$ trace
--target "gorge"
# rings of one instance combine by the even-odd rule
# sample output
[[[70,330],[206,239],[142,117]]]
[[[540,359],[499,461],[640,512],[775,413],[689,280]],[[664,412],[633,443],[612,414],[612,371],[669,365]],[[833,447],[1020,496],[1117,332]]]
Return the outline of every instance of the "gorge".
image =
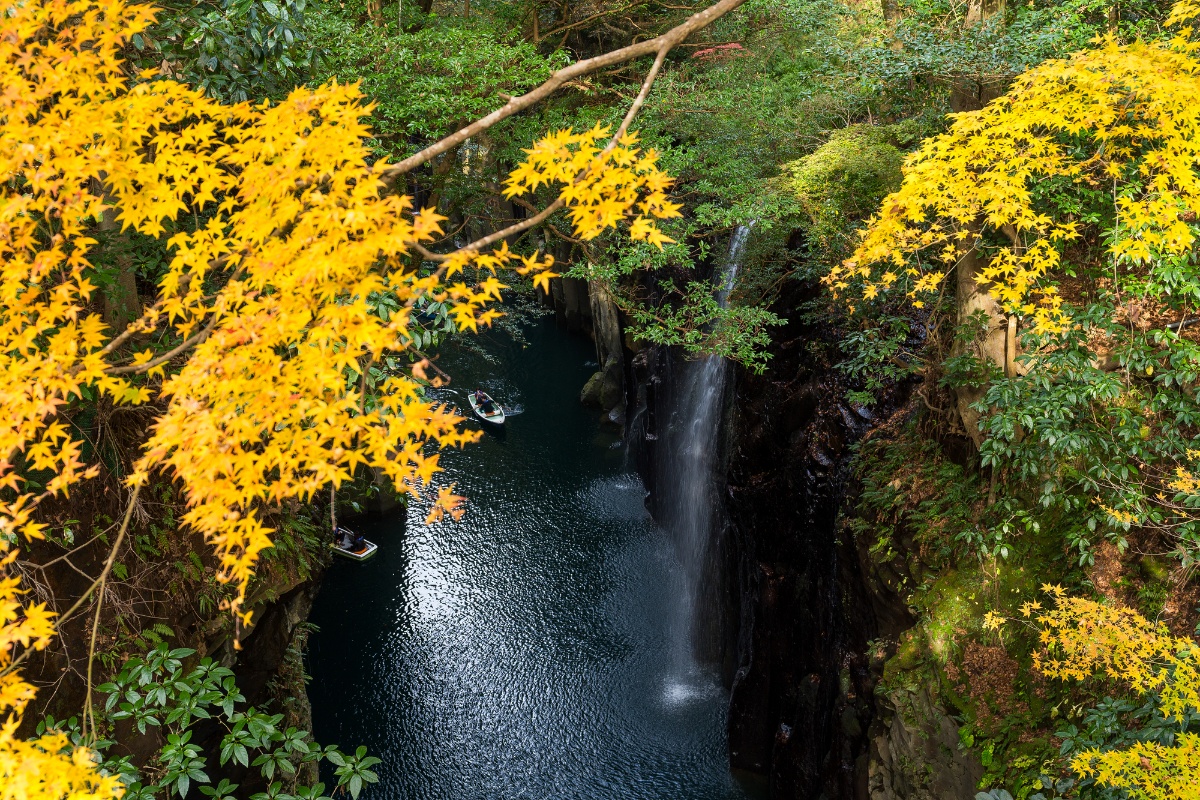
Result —
[[[334,564],[321,583],[308,655],[316,736],[323,740],[362,743],[381,757],[380,783],[367,797],[521,797],[530,792],[561,797],[650,798],[890,798],[910,796],[891,766],[903,757],[910,771],[923,769],[921,757],[963,776],[946,791],[968,791],[978,772],[958,755],[899,748],[888,709],[878,708],[874,693],[880,665],[865,655],[885,616],[893,636],[912,623],[896,597],[872,593],[854,541],[838,530],[851,444],[870,429],[875,415],[845,403],[846,384],[815,357],[813,344],[836,347],[835,332],[793,323],[777,335],[772,370],[763,377],[743,373],[717,356],[695,359],[659,347],[621,353],[631,406],[627,431],[578,401],[578,390],[601,365],[598,342],[625,342],[623,331],[605,331],[595,320],[622,321],[582,284],[556,293],[556,315],[596,341],[545,320],[526,330],[527,348],[498,333],[488,337],[484,353],[461,352],[442,362],[455,381],[436,396],[460,404],[465,387],[478,386],[523,412],[502,430],[488,429],[480,445],[446,455],[447,479],[472,499],[463,522],[427,525],[421,502],[356,523],[384,551],[369,565]],[[732,288],[751,228],[741,226],[715,269],[721,300]],[[923,725],[952,724],[933,710],[907,734],[927,737]],[[904,401],[898,393],[882,413]]]

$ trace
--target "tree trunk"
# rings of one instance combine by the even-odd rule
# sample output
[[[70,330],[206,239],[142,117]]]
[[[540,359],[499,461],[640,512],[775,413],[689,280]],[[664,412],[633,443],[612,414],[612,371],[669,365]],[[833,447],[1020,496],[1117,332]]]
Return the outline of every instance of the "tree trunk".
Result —
[[[1006,0],[970,0],[964,26],[969,27],[985,21],[999,14],[1003,14],[1006,8]]]
[[[956,339],[951,351],[951,356],[973,355],[987,365],[995,365],[1007,371],[1009,367],[1009,322],[999,303],[977,279],[984,265],[975,246],[981,225],[975,222],[970,228],[970,235],[960,247],[960,256],[956,269],[956,304],[958,325],[963,325],[975,314],[982,311],[987,316],[987,323],[980,335],[969,343]],[[986,386],[957,386],[955,392],[957,409],[965,430],[977,447],[982,444],[983,436],[979,425],[981,414],[971,406],[985,396]],[[1015,329],[1014,325],[1013,347],[1015,356]]]
[[[962,76],[953,80],[950,98],[951,109],[956,113],[979,110],[1001,94],[1001,85],[993,81],[986,81],[977,77]],[[1006,0],[970,0],[964,23],[964,29],[979,25],[997,16],[1003,17],[1006,9]]]
[[[137,290],[135,268],[131,258],[120,246],[120,225],[116,219],[116,209],[111,207],[104,211],[97,228],[109,235],[109,241],[117,244],[115,257],[113,262],[117,270],[115,280],[100,287],[103,295],[103,306],[102,313],[104,321],[115,334],[121,332],[132,322],[140,317],[143,312]],[[105,192],[104,201],[109,204],[116,202]]]
[[[433,4],[433,0],[417,0],[417,5],[421,13],[417,19],[411,22],[405,29],[406,32],[413,33],[422,29],[426,19],[432,10]]]

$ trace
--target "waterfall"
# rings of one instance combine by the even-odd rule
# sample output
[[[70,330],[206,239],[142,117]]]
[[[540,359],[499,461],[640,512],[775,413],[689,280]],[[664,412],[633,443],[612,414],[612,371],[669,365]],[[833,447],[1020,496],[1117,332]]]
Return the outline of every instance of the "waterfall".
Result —
[[[711,662],[720,658],[721,625],[723,597],[714,544],[722,522],[720,496],[723,484],[722,429],[730,366],[723,358],[711,355],[677,364],[671,376],[670,414],[658,460],[659,518],[676,546],[682,574],[682,585],[673,623],[673,643],[677,675],[670,676],[664,693],[668,702],[679,702],[693,696],[705,686],[715,687]],[[734,285],[751,227],[743,224],[734,231],[715,297],[724,309]]]

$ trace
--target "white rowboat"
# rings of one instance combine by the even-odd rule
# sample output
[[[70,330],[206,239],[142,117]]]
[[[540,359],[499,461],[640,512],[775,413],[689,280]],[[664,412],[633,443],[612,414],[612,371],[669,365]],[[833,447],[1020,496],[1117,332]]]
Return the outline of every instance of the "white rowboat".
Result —
[[[484,392],[479,392],[484,399],[482,403],[476,399],[476,392],[470,392],[468,395],[468,400],[474,413],[486,422],[497,425],[503,425],[505,421],[505,414],[500,405]],[[483,410],[486,406],[489,410],[488,414]]]
[[[375,555],[379,548],[376,544],[364,539],[359,549],[355,550],[352,544],[349,548],[341,545],[339,536],[339,540],[334,542],[330,546],[334,554],[349,559],[360,562],[367,560]]]

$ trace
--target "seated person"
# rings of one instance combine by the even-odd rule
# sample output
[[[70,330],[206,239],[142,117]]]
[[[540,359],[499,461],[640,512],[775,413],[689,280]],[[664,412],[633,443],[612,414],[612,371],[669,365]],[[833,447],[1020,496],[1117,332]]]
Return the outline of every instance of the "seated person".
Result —
[[[495,405],[492,399],[482,392],[482,390],[475,390],[474,397],[479,407],[481,412],[486,415],[493,415]]]

